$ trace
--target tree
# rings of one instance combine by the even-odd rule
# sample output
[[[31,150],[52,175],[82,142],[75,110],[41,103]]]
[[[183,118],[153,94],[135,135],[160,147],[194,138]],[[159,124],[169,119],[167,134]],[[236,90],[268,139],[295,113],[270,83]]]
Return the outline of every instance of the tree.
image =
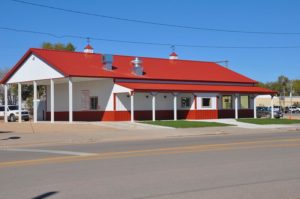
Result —
[[[277,83],[279,84],[280,90],[280,95],[282,96],[286,96],[286,92],[287,93],[290,81],[289,80],[286,76],[285,76],[282,75],[278,77]]]
[[[299,96],[300,94],[300,79],[297,79],[292,81],[293,83],[293,87],[294,93],[292,94]]]
[[[41,47],[45,49],[59,50],[72,51],[72,52],[75,51],[76,47],[75,49],[75,46],[71,43],[70,42],[66,44],[60,43],[56,43],[44,42]]]

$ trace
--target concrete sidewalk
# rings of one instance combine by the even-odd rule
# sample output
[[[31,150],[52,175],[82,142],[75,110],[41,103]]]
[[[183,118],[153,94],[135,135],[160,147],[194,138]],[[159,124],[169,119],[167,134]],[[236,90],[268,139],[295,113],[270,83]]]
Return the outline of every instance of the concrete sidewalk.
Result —
[[[270,129],[287,128],[300,128],[300,124],[294,124],[280,125],[274,124],[268,125],[264,125],[252,124],[243,122],[239,122],[234,119],[211,119],[207,120],[192,120],[195,121],[214,122],[224,123],[227,124],[234,125],[235,127],[249,129]]]
[[[209,127],[199,128],[177,129],[135,123],[121,122],[82,122],[70,124],[65,122],[58,122],[54,124],[48,123],[49,122],[35,124],[30,122],[18,123],[6,123],[0,122],[0,147],[3,148],[30,147],[47,146],[73,144],[81,144],[105,142],[132,141],[137,140],[163,139],[172,138],[182,138],[202,136],[212,136],[221,135],[257,133],[257,128],[251,128],[247,127],[242,129],[238,127]],[[296,126],[290,126],[282,128],[270,128],[264,129],[263,133],[273,132],[285,130],[292,131],[300,131],[300,125]],[[228,123],[233,121],[227,120]]]

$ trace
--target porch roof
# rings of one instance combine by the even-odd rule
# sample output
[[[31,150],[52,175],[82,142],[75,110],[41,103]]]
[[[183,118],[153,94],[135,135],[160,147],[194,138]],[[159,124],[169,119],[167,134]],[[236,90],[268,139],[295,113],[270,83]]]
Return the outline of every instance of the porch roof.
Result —
[[[134,91],[145,92],[157,91],[158,92],[212,92],[233,93],[241,93],[262,94],[275,94],[278,92],[264,88],[263,88],[256,86],[248,86],[218,85],[214,85],[192,84],[181,84],[159,83],[151,83],[129,82],[117,82],[115,83],[119,85],[130,89]]]

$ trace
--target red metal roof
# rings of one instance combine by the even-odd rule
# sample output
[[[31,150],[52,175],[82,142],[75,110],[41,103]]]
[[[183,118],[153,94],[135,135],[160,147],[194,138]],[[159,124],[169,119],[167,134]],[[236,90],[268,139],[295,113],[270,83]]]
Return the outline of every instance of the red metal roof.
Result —
[[[174,92],[178,91],[183,92],[215,92],[236,93],[243,93],[264,94],[275,94],[276,92],[268,89],[255,86],[235,86],[213,85],[191,84],[170,84],[156,83],[124,82],[117,82],[118,85],[131,89],[135,91],[151,91],[170,92]]]
[[[92,77],[124,78],[133,79],[169,80],[182,81],[194,81],[217,82],[229,82],[254,84],[258,82],[253,80],[224,67],[212,62],[181,60],[175,60],[156,58],[140,57],[143,63],[144,72],[144,76],[137,76],[131,72],[133,67],[131,61],[136,57],[132,56],[113,55],[113,71],[108,71],[103,69],[102,54],[92,53],[74,52],[55,50],[38,49],[33,48],[28,50],[28,51],[9,73],[5,76],[2,82],[5,83],[30,55],[34,54],[46,62],[59,71],[65,76]]]

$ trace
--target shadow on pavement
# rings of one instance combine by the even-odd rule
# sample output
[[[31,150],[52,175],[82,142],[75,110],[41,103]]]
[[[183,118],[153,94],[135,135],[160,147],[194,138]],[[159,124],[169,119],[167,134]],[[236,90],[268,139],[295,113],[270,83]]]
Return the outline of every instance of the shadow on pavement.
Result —
[[[17,136],[14,136],[10,137],[2,139],[0,140],[9,140],[20,139],[22,137]]]
[[[54,195],[55,194],[59,193],[57,192],[59,191],[53,191],[51,192],[47,192],[45,193],[32,198],[33,199],[44,199]]]
[[[7,133],[13,133],[13,131],[0,131],[0,134],[4,133],[2,134]]]

